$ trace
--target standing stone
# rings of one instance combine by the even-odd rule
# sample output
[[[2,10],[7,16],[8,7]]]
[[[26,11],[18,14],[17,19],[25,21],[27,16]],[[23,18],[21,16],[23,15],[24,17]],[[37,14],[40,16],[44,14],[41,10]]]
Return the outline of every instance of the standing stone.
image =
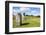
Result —
[[[17,13],[16,16],[16,26],[20,26],[20,17]]]
[[[16,16],[16,26],[21,26],[22,22],[22,17],[20,13],[17,13]]]

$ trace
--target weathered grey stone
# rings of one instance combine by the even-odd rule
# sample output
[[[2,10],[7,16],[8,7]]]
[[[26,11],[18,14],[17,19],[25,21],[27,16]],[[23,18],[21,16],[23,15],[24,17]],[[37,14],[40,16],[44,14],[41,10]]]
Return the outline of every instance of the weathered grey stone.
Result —
[[[20,16],[17,12],[16,17],[16,26],[20,26]]]

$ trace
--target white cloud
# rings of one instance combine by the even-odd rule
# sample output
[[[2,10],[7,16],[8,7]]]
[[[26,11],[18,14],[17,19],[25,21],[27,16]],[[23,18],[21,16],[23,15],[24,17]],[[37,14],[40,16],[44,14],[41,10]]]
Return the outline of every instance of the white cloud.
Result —
[[[20,12],[25,12],[30,9],[28,8],[22,7],[21,9],[20,7]]]
[[[18,13],[21,11],[19,10],[17,10],[13,9],[13,12]]]
[[[22,7],[21,9],[20,7],[20,12],[23,12],[21,13],[25,12],[26,8]]]

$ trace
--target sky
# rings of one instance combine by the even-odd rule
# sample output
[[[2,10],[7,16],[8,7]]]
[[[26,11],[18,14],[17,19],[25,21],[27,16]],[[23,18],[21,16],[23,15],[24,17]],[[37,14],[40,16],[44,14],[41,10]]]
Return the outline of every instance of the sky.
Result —
[[[20,14],[25,13],[25,15],[34,15],[35,16],[40,15],[40,8],[32,7],[13,7],[14,16],[16,12],[18,13],[22,13]]]

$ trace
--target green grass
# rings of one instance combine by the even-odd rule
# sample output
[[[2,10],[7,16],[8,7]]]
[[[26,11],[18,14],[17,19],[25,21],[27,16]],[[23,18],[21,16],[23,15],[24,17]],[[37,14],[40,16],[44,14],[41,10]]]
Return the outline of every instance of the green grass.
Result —
[[[17,20],[13,19],[13,28],[21,28],[32,27],[40,27],[40,17],[38,17],[32,16],[34,17],[29,16],[25,16],[24,19],[25,20],[21,23],[24,25],[17,27],[16,26],[16,21]]]

